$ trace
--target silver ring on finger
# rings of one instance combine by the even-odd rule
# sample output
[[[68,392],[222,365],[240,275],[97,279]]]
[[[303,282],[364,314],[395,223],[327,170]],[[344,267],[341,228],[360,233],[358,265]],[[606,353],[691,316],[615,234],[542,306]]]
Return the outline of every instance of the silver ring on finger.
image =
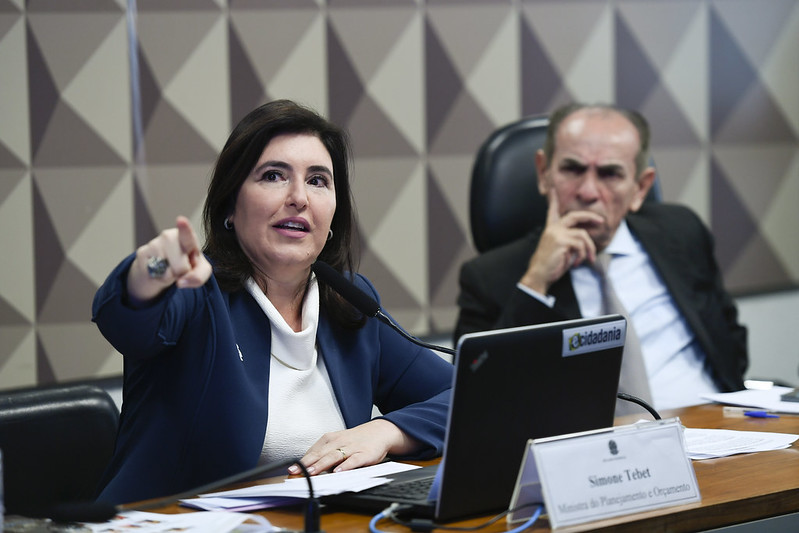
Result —
[[[147,261],[146,266],[147,272],[150,278],[157,279],[163,277],[167,270],[169,266],[168,260],[159,256],[151,256]]]

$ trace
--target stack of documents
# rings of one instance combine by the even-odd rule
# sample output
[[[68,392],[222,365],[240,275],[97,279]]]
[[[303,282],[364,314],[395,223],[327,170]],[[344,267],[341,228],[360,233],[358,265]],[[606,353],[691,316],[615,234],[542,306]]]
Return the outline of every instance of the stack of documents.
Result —
[[[705,459],[729,456],[731,455],[788,448],[799,436],[791,434],[717,429],[704,429],[686,428],[684,432],[686,451],[691,459]]]
[[[303,477],[287,479],[282,483],[258,485],[233,490],[204,494],[197,498],[181,500],[182,505],[208,511],[224,510],[229,511],[248,511],[297,503],[304,500],[309,496],[308,481]],[[390,480],[389,476],[398,472],[419,468],[418,466],[394,462],[387,462],[379,464],[348,471],[311,477],[314,494],[317,497],[349,491],[356,492],[386,483]]]
[[[791,434],[748,431],[739,431],[716,429],[689,429],[685,430],[686,448],[691,459],[702,459],[727,456],[737,454],[788,448],[799,436]],[[790,392],[793,388],[776,386],[769,389],[745,390],[727,393],[706,394],[702,398],[719,403],[761,410],[759,415],[770,417],[772,413],[799,414],[799,402],[781,401],[781,395]]]

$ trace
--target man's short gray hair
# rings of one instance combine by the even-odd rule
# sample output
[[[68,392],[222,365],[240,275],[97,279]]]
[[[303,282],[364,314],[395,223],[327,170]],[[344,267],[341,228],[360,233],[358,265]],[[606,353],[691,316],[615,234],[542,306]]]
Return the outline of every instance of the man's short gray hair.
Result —
[[[639,138],[639,150],[635,157],[636,175],[636,180],[648,166],[649,154],[650,132],[649,124],[643,115],[639,112],[623,108],[610,104],[594,104],[572,103],[560,107],[551,113],[550,120],[543,149],[549,167],[555,150],[555,140],[557,131],[564,120],[573,113],[582,110],[597,110],[618,113],[631,122],[638,132]]]

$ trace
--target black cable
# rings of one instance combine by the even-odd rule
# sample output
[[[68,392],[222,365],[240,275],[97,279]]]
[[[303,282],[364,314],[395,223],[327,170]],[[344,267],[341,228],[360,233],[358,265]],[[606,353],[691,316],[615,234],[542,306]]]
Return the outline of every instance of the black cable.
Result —
[[[651,406],[647,402],[640,398],[623,392],[617,392],[617,398],[631,402],[637,404],[641,406],[645,409],[653,416],[655,420],[661,420],[661,417],[657,411]]]
[[[408,521],[403,520],[396,516],[397,512],[402,512],[401,508],[394,510],[391,514],[386,516],[398,524],[407,527],[413,531],[430,531],[437,529],[452,531],[476,531],[492,525],[512,512],[520,510],[528,507],[544,505],[540,502],[529,502],[513,508],[508,509],[484,522],[474,526],[450,526],[437,524],[431,520],[417,519],[413,519]]]
[[[379,309],[374,316],[398,332],[404,337],[417,345],[427,348],[431,350],[441,352],[453,356],[457,353],[455,350],[451,348],[432,344],[426,342],[413,336],[402,328],[391,316]]]
[[[306,468],[301,461],[296,461],[307,481],[309,492],[309,496],[306,501],[305,518],[305,533],[312,533],[321,532],[320,525],[321,520],[320,503],[314,494],[310,475]]]

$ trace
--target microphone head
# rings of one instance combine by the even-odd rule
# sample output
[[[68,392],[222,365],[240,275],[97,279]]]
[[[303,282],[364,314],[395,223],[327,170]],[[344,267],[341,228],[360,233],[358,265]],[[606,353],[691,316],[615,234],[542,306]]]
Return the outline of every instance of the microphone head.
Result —
[[[119,511],[117,507],[111,504],[103,502],[71,502],[59,504],[54,506],[46,513],[47,517],[58,523],[85,522],[105,522],[113,518]]]
[[[312,269],[320,280],[329,286],[360,312],[370,317],[375,317],[380,310],[380,306],[376,300],[367,294],[325,262],[317,260],[312,266]]]

